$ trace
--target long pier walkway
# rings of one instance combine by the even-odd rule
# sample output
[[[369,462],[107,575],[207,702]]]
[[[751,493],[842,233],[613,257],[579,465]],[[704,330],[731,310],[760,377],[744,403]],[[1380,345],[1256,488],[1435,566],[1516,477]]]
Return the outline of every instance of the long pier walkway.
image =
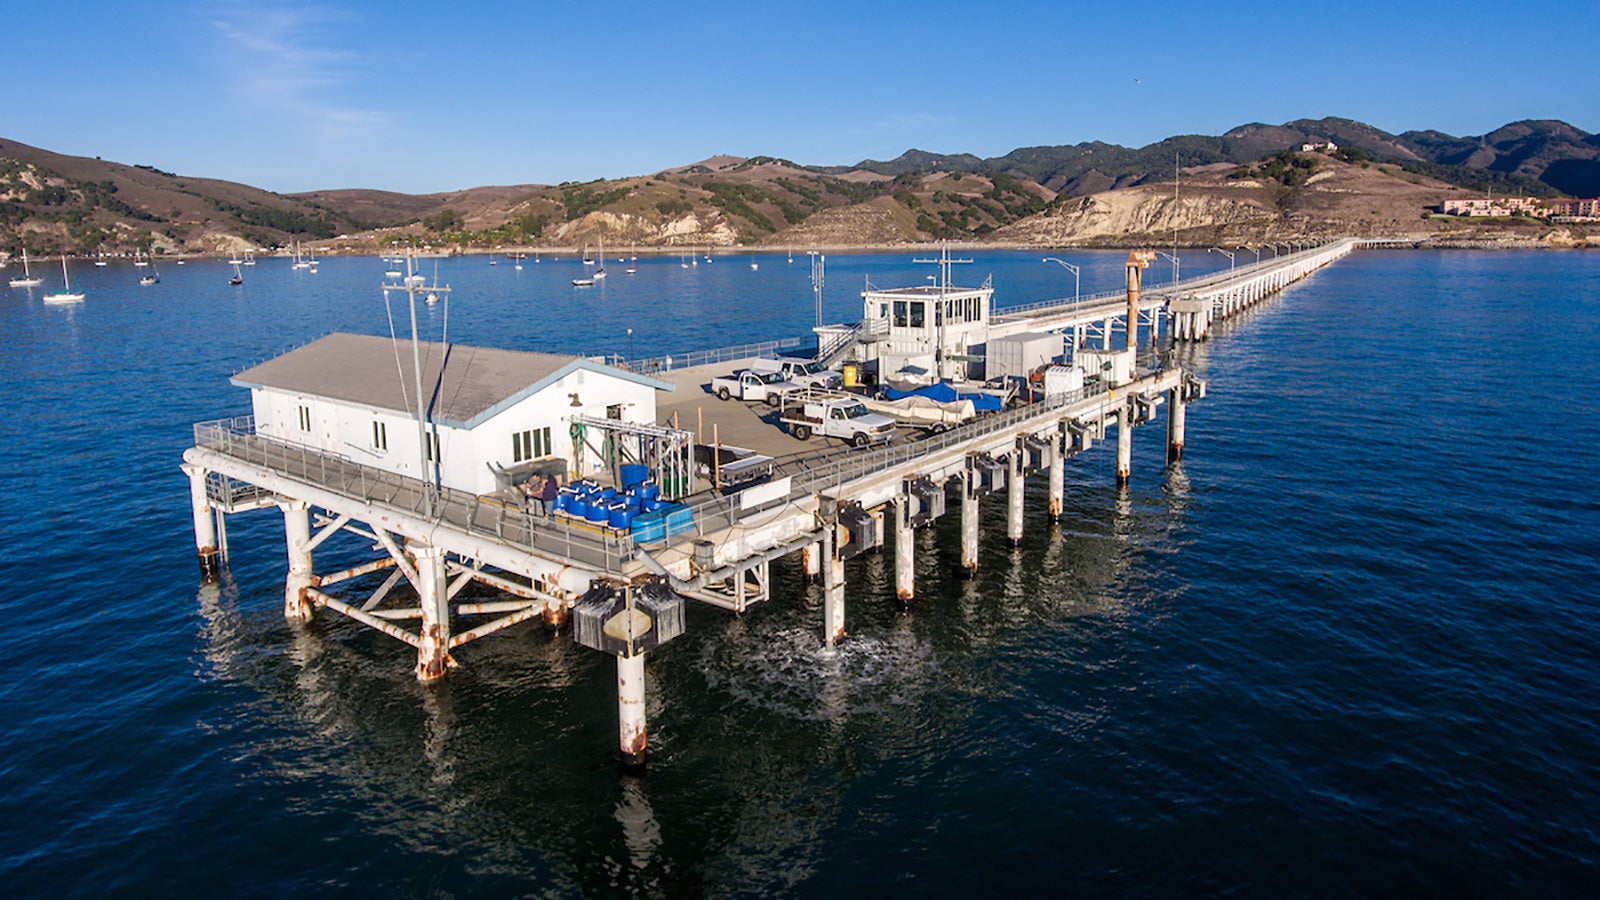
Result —
[[[830,646],[846,637],[845,559],[892,545],[897,600],[914,602],[913,534],[949,512],[960,516],[960,567],[970,574],[979,568],[979,525],[985,503],[1003,504],[1008,539],[1019,543],[1027,522],[1024,486],[1030,477],[1046,479],[1046,518],[1062,513],[1065,462],[1115,432],[1118,484],[1129,479],[1133,428],[1152,422],[1165,407],[1167,464],[1183,457],[1185,408],[1205,395],[1205,383],[1138,344],[1140,321],[1171,320],[1174,340],[1203,340],[1212,324],[1351,252],[1357,242],[1346,240],[1143,294],[1131,257],[1127,293],[999,310],[991,322],[992,334],[1095,328],[1108,350],[1114,325],[1122,323],[1121,363],[1081,388],[968,422],[945,432],[871,449],[803,446],[742,405],[684,399],[710,427],[768,439],[775,473],[767,483],[724,495],[707,490],[688,496],[680,524],[648,539],[566,517],[530,514],[512,497],[446,490],[336,455],[263,437],[248,417],[200,423],[182,466],[190,478],[197,550],[208,577],[227,559],[226,516],[276,505],[284,517],[288,549],[285,614],[302,622],[321,610],[337,612],[415,647],[418,678],[438,679],[457,663],[452,651],[490,633],[539,617],[550,629],[570,625],[575,641],[618,657],[619,745],[625,765],[642,765],[645,748],[643,668],[647,653],[683,631],[683,603],[694,600],[738,612],[770,597],[770,562],[798,552],[808,574],[823,582],[824,606],[819,641]],[[342,531],[383,552],[366,562],[333,572],[316,572],[313,551]],[[698,385],[730,367],[725,361],[671,372],[682,385]],[[467,601],[457,597],[470,581],[492,588],[503,599]]]

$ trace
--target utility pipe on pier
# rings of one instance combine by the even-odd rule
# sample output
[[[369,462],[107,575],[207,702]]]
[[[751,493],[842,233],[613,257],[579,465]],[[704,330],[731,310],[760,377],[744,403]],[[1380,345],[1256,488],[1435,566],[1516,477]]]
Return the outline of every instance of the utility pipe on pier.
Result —
[[[1136,353],[1138,345],[1137,336],[1138,328],[1139,305],[1141,290],[1142,272],[1155,258],[1154,251],[1130,251],[1126,264],[1127,310],[1125,346],[1128,351]]]

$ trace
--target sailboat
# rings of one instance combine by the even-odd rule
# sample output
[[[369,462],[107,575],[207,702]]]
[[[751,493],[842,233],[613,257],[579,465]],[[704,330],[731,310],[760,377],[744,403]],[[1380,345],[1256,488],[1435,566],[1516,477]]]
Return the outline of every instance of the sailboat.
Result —
[[[160,279],[158,269],[155,267],[152,256],[151,261],[150,273],[140,277],[139,284],[143,286],[149,286],[159,283]]]
[[[24,275],[19,277],[14,277],[10,279],[9,283],[11,287],[31,287],[40,285],[43,279],[31,275],[26,250],[24,247],[23,253]]]
[[[593,275],[594,279],[598,280],[606,278],[606,273],[604,265],[604,244],[602,235],[599,242],[600,244],[600,251],[598,257],[599,263]]]
[[[103,251],[97,251],[97,257],[94,263],[95,267],[106,267],[108,264],[104,257]]]
[[[625,269],[625,274],[631,275],[636,274],[637,269],[634,263],[637,259],[635,246],[630,242],[630,255],[629,264]]]
[[[135,267],[146,267],[148,264],[142,257],[139,250],[137,248],[134,264]]]
[[[576,287],[585,287],[594,286],[597,279],[605,277],[603,262],[603,241],[602,243],[602,263],[598,269],[593,274],[583,277],[572,279],[572,284]],[[586,265],[594,265],[594,260],[589,257],[588,250],[586,244],[582,261]]]
[[[311,263],[303,259],[298,241],[293,244],[293,252],[294,260],[292,264],[292,269],[306,269],[311,267]]]
[[[243,279],[238,265],[234,265],[234,275],[229,280],[229,285],[242,285]]]
[[[247,266],[254,266],[256,263],[252,251],[247,251],[242,265]]]
[[[79,302],[85,299],[85,295],[81,293],[73,293],[71,289],[65,255],[61,257],[63,273],[64,285],[63,291],[45,294],[43,300],[47,303],[66,303]]]
[[[753,256],[750,261],[749,266],[751,270],[759,270],[759,265],[756,261]]]

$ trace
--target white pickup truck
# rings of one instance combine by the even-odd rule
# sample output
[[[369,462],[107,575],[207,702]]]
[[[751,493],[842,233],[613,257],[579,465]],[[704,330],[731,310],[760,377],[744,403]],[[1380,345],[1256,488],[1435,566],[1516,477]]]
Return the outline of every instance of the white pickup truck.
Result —
[[[841,373],[823,368],[817,361],[791,357],[780,357],[775,359],[756,359],[750,365],[751,370],[759,372],[780,372],[786,380],[802,387],[836,390],[842,386],[842,377]]]
[[[737,371],[730,375],[713,378],[710,385],[712,391],[719,399],[728,400],[734,397],[747,401],[765,401],[768,405],[776,407],[782,402],[784,392],[797,390],[799,386],[784,379],[781,372],[759,372],[747,369]]]
[[[781,421],[787,424],[792,435],[801,440],[807,440],[814,434],[839,438],[857,447],[890,441],[896,433],[896,424],[893,419],[870,411],[859,399],[849,395],[832,392],[809,391],[786,397],[781,415]]]

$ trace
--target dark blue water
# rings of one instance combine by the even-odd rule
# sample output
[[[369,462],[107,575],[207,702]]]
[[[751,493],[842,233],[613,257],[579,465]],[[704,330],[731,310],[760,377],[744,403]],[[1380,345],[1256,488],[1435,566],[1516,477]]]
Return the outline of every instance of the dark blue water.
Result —
[[[193,421],[248,411],[247,395],[225,381],[234,370],[335,329],[387,334],[377,260],[328,259],[315,276],[264,260],[236,290],[218,263],[165,267],[161,286],[138,288],[132,268],[79,269],[83,305],[44,308],[39,291],[0,291],[0,445],[7,583],[0,602],[13,639],[0,660],[0,868],[9,891],[33,896],[125,894],[860,894],[969,895],[1380,894],[1590,896],[1600,887],[1600,495],[1593,486],[1600,446],[1600,259],[1578,253],[1358,252],[1182,352],[1212,387],[1188,418],[1188,455],[1180,469],[1162,470],[1160,426],[1136,431],[1132,488],[1116,492],[1105,446],[1069,462],[1066,517],[1050,528],[1031,499],[1024,547],[1006,548],[1000,506],[987,507],[978,579],[955,581],[957,516],[918,536],[919,601],[908,615],[896,611],[888,558],[851,561],[847,641],[836,655],[819,653],[820,595],[789,564],[775,568],[776,598],[740,618],[697,606],[687,634],[649,658],[652,771],[642,780],[617,774],[613,661],[527,625],[465,647],[447,685],[425,689],[412,678],[410,648],[332,618],[295,630],[282,620],[282,518],[271,511],[232,517],[233,576],[219,587],[197,583],[185,479],[176,468]],[[576,263],[444,260],[453,341],[609,354],[646,355],[797,334],[814,318],[807,259],[726,257],[684,272],[673,257],[575,292]],[[1027,253],[980,253],[956,280],[973,284],[993,272],[1001,305],[1072,294],[1070,274]],[[860,286],[916,284],[933,271],[896,255],[830,258],[825,293],[830,320],[854,318]],[[1119,286],[1122,254],[1068,255],[1084,266],[1083,293]],[[445,325],[443,307],[423,312],[432,335]],[[1217,262],[1187,253],[1186,276]]]

